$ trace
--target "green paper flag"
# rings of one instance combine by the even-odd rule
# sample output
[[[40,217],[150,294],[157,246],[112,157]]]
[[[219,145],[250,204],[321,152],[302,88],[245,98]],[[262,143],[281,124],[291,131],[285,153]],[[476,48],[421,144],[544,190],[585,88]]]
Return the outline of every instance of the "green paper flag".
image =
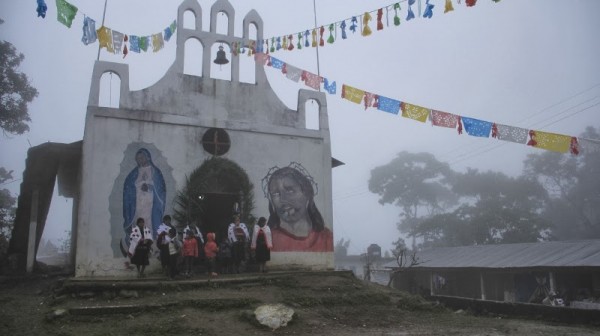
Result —
[[[64,0],[56,0],[57,12],[57,20],[62,23],[69,28],[71,27],[74,18],[78,10],[78,8]]]
[[[149,40],[147,36],[143,36],[145,37],[140,37],[139,43],[140,49],[146,52],[148,48],[148,40]]]

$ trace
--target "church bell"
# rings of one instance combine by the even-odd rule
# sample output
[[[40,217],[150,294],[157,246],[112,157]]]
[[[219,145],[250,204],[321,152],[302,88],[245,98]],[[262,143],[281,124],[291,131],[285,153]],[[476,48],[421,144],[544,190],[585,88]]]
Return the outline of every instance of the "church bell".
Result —
[[[226,54],[224,50],[223,46],[219,46],[219,50],[217,51],[216,58],[214,61],[215,64],[217,64],[221,65],[229,63],[229,61],[226,57]]]

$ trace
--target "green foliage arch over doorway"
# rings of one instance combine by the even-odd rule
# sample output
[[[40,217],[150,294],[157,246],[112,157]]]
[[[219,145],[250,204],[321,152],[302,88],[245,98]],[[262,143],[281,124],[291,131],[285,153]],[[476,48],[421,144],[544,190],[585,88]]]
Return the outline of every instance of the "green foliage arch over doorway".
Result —
[[[219,241],[226,235],[227,226],[235,213],[239,213],[243,222],[249,224],[253,223],[254,218],[251,213],[254,207],[253,185],[250,181],[244,169],[234,162],[228,159],[216,157],[208,158],[186,178],[186,184],[183,189],[178,192],[175,198],[174,218],[182,229],[188,223],[196,222],[204,234],[208,232],[215,232]]]

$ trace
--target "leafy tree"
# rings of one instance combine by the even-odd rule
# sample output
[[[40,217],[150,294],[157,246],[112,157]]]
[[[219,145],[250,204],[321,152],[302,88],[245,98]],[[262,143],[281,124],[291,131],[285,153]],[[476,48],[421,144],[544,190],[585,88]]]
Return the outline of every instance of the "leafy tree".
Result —
[[[0,259],[4,256],[7,250],[16,210],[15,206],[16,202],[16,198],[12,196],[8,189],[0,189]],[[0,166],[0,186],[8,180],[12,180],[12,171],[8,171],[4,168]]]
[[[409,232],[421,222],[420,211],[425,211],[428,216],[439,213],[456,203],[457,198],[451,190],[451,183],[454,173],[447,164],[439,161],[432,155],[428,153],[410,153],[405,151],[398,154],[396,158],[387,164],[373,169],[369,182],[369,191],[380,195],[379,204],[395,204],[401,208],[400,221],[398,228],[402,232]]]
[[[18,71],[18,67],[24,59],[24,55],[17,52],[16,48],[9,42],[5,41],[0,41],[0,127],[5,132],[16,134],[22,134],[29,131],[29,127],[26,123],[31,121],[28,110],[28,104],[38,95],[38,91],[30,85],[29,80],[25,74]]]
[[[524,175],[530,178],[538,180],[548,192],[549,196],[548,205],[543,213],[544,218],[552,223],[553,235],[558,239],[585,239],[600,238],[600,192],[600,152],[589,152],[584,150],[577,156],[548,152],[529,155],[524,163]],[[599,129],[589,126],[580,137],[592,139],[600,139]]]
[[[412,235],[423,238],[423,246],[460,246],[480,244],[531,242],[547,239],[549,224],[539,215],[545,206],[546,193],[542,186],[536,181],[522,177],[512,178],[501,173],[493,172],[480,173],[476,170],[470,169],[464,174],[457,174],[453,189],[461,198],[461,205],[452,212],[437,215],[424,220],[412,230]]]

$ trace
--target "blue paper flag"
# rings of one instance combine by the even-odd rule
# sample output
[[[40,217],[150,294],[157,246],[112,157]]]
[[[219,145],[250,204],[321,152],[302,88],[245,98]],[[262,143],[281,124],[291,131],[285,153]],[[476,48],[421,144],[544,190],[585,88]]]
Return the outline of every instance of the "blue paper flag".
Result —
[[[354,33],[356,32],[357,24],[357,20],[356,16],[353,16],[351,20],[351,26],[348,28]]]
[[[342,21],[340,25],[341,29],[342,39],[347,39],[347,35],[345,30],[346,26],[345,20],[343,21]]]
[[[462,123],[467,134],[471,136],[482,137],[489,137],[490,132],[493,124],[490,122],[472,118],[464,117],[461,116]]]
[[[327,78],[324,78],[324,89],[330,94],[335,94],[336,92],[336,82],[334,81],[331,83],[330,84]]]
[[[305,42],[305,47],[309,47],[310,45],[309,40],[309,36],[310,34],[309,30],[306,30],[304,34]]]
[[[37,0],[37,5],[38,3],[37,10],[37,16],[40,17],[45,18],[47,9],[47,6],[44,0]]]
[[[278,69],[282,69],[284,64],[284,62],[283,61],[278,59],[274,57],[271,57],[271,66],[274,68]]]
[[[378,109],[385,112],[391,113],[396,115],[398,114],[400,110],[400,106],[401,102],[393,99],[382,96],[379,96],[378,101]]]
[[[85,16],[84,18],[83,27],[83,31],[82,42],[86,45],[96,42],[97,38],[97,34],[95,26],[95,21],[89,17]]]
[[[168,27],[164,29],[164,37],[163,37],[165,41],[169,41],[173,34],[170,27]]]
[[[433,14],[433,9],[435,5],[431,4],[429,4],[429,0],[426,0],[426,8],[423,15],[424,18],[431,18]]]
[[[139,37],[134,35],[130,35],[129,38],[130,47],[130,51],[138,53],[140,53],[139,38]]]

